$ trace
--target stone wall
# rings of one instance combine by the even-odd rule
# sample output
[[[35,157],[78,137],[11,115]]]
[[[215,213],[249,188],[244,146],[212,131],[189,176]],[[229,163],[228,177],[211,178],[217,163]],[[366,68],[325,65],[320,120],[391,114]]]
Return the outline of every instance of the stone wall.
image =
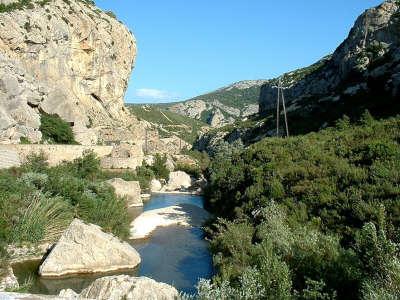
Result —
[[[114,146],[91,146],[69,145],[0,145],[0,168],[7,168],[20,166],[21,163],[25,162],[28,156],[33,153],[38,154],[43,152],[48,159],[48,163],[52,166],[56,165],[64,161],[71,161],[82,156],[85,151],[94,151],[98,157],[103,158],[111,155]]]

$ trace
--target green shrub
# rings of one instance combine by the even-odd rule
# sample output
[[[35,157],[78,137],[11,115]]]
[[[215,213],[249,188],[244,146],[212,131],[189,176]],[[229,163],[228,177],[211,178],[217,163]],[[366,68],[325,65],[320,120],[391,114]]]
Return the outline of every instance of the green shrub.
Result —
[[[155,178],[155,175],[152,169],[151,169],[147,166],[145,164],[142,166],[140,166],[136,168],[136,172],[139,183],[141,188],[143,189],[147,189],[150,187],[150,183],[153,178]]]
[[[27,137],[20,137],[20,143],[23,144],[31,144],[31,143]]]
[[[166,166],[167,159],[166,155],[162,156],[161,155],[157,153],[154,157],[154,161],[153,165],[149,167],[153,172],[156,178],[159,179],[168,179],[169,175],[169,171]]]
[[[399,297],[399,280],[400,204],[399,200],[400,164],[400,117],[377,121],[366,114],[355,126],[346,117],[339,121],[336,128],[328,128],[319,132],[285,139],[267,138],[242,150],[220,147],[221,152],[217,153],[206,173],[209,184],[206,190],[206,205],[214,213],[227,219],[218,223],[212,234],[211,249],[214,254],[214,262],[218,269],[213,288],[220,289],[227,286],[236,289],[246,268],[255,268],[257,281],[262,284],[267,299],[280,299],[279,295],[269,295],[272,286],[274,290],[289,291],[290,298],[311,299],[395,299]],[[275,279],[287,283],[281,288],[273,285]],[[264,275],[261,263],[264,259],[269,271]],[[285,265],[288,275],[284,275]]]
[[[197,150],[186,150],[186,149],[182,151],[182,153],[189,156],[195,160],[198,164],[202,172],[205,172],[208,167],[209,167],[210,163],[210,158],[207,152],[203,151],[201,152]]]
[[[175,168],[175,170],[180,171],[186,172],[188,174],[196,178],[200,178],[202,173],[200,167],[199,167],[196,165],[186,164],[178,163]]]
[[[120,198],[116,198],[113,188],[103,183],[90,184],[79,199],[77,205],[77,217],[89,223],[97,224],[102,227],[106,231],[111,232],[117,236],[124,238],[129,237],[129,227],[130,221],[126,209],[125,199]]]
[[[27,202],[26,204],[24,213],[20,215],[18,219],[15,223],[12,239],[13,242],[34,242],[46,240],[49,241],[53,241],[60,236],[64,229],[69,225],[72,220],[73,215],[70,208],[67,203],[60,198],[51,198],[47,195],[38,192],[34,192],[27,198],[23,200]]]
[[[48,166],[43,155],[31,155],[27,162],[19,168],[0,170],[0,243],[37,243],[44,240],[55,241],[75,216],[87,222],[99,225],[106,231],[111,232],[120,237],[124,238],[128,236],[129,228],[129,219],[124,200],[117,197],[112,188],[104,184],[99,167],[99,159],[92,153],[86,153],[83,157],[70,162],[66,162],[54,167]]]
[[[33,153],[29,155],[28,155],[26,163],[21,167],[22,172],[26,173],[28,172],[37,173],[41,173],[48,169],[48,165],[47,158],[44,153],[45,152],[41,152],[38,154]]]
[[[94,178],[101,171],[100,168],[100,161],[97,157],[95,153],[92,151],[84,151],[83,156],[78,158],[73,161],[70,165],[75,168],[76,176],[89,179]]]
[[[71,126],[66,122],[59,117],[60,116],[55,115],[41,114],[41,121],[40,130],[43,136],[43,140],[51,143],[64,144],[78,144],[74,139],[74,137]]]

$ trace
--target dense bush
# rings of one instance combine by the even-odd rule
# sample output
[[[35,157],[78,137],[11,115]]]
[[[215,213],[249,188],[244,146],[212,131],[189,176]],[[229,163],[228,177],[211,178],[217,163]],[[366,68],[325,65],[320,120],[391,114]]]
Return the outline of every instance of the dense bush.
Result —
[[[43,140],[51,143],[64,144],[77,144],[74,137],[71,126],[66,122],[59,117],[60,116],[55,115],[41,114],[41,121],[40,130],[43,135]]]
[[[43,155],[32,155],[26,164],[19,168],[0,171],[0,244],[17,243],[35,243],[45,240],[43,239],[54,241],[75,217],[79,218],[89,223],[98,224],[105,230],[123,238],[127,237],[129,230],[129,219],[125,205],[125,201],[116,196],[112,187],[104,183],[99,161],[94,154],[90,152],[72,162],[67,162],[54,167],[48,166]]]
[[[148,167],[152,170],[154,174],[157,179],[163,179],[167,180],[169,176],[169,171],[167,167],[166,166],[167,160],[167,156],[165,155],[161,156],[161,155],[157,153],[154,157],[154,161],[153,165],[149,166]]]
[[[399,243],[400,239],[400,119],[396,118],[380,121],[374,121],[368,113],[358,124],[352,126],[346,117],[339,121],[337,128],[330,128],[320,132],[286,139],[268,138],[246,149],[217,154],[208,171],[209,186],[206,192],[207,206],[215,213],[228,219],[219,221],[213,228],[211,247],[214,254],[214,261],[219,271],[212,284],[211,292],[253,290],[255,282],[262,285],[257,290],[258,296],[245,298],[282,299],[294,298],[307,299],[395,299],[400,297]],[[249,273],[256,277],[248,287],[243,286],[244,275]]]
[[[120,178],[127,181],[139,181],[140,188],[143,190],[146,190],[150,188],[150,184],[151,180],[155,177],[154,173],[150,166],[144,164],[136,168],[136,170],[114,171],[103,171],[97,174],[97,178],[105,180],[115,178]]]
[[[176,171],[182,171],[196,178],[200,178],[202,172],[199,166],[191,164],[178,163],[175,168]]]
[[[210,158],[208,154],[204,151],[201,152],[197,150],[183,150],[182,153],[189,156],[195,160],[199,166],[202,172],[203,172],[209,167],[210,163]]]

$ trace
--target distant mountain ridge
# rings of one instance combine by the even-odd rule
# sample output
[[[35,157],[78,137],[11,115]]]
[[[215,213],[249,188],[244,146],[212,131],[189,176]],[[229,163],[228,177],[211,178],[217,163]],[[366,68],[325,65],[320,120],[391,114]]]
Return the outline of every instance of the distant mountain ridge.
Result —
[[[251,115],[258,113],[258,103],[261,86],[267,82],[267,80],[243,80],[203,95],[198,96],[188,100],[181,102],[169,104],[163,104],[162,106],[167,109],[176,113],[190,117],[207,123],[213,127],[220,127],[224,125],[231,124],[238,120],[244,119]]]
[[[289,130],[291,135],[302,134],[318,130],[332,125],[345,114],[354,119],[359,119],[365,110],[369,110],[372,115],[378,117],[393,116],[400,113],[400,0],[387,0],[376,7],[367,10],[358,17],[348,36],[338,47],[333,54],[322,59],[309,67],[286,73],[279,77],[265,82],[260,89],[259,108],[259,115],[244,122],[240,120],[234,124],[210,131],[199,139],[197,145],[199,149],[208,151],[222,141],[231,144],[237,141],[250,144],[276,134],[276,111],[277,91],[276,87],[280,78],[284,89]],[[282,126],[279,131],[284,131]]]

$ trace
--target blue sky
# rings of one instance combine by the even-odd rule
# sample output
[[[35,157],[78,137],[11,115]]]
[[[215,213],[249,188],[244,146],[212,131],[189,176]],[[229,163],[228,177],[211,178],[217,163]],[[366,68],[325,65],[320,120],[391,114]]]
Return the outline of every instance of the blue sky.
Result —
[[[96,0],[97,5],[106,10],[112,10],[133,32],[137,40],[138,54],[136,63],[125,98],[127,102],[141,103],[146,102],[167,102],[187,99],[221,87],[237,81],[251,79],[267,79],[297,68],[309,65],[332,51],[345,39],[357,16],[366,9],[383,2],[376,0],[217,0]]]

